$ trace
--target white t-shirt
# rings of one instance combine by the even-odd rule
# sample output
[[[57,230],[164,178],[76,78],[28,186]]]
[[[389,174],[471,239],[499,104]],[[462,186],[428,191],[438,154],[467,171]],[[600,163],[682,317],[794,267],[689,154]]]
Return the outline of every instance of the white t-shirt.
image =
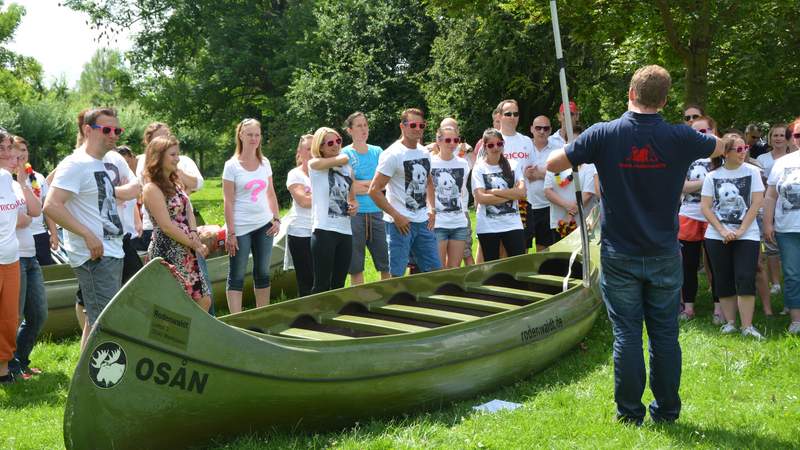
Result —
[[[35,242],[33,236],[33,221],[27,227],[21,228],[16,228],[16,232],[18,243],[18,249],[19,257],[26,257],[28,258],[36,256]],[[15,181],[13,183],[13,188],[19,203],[18,214],[27,214],[27,210],[28,210],[23,191],[19,183]]]
[[[312,209],[301,207],[293,198],[291,210],[286,217],[288,229],[287,234],[291,236],[300,237],[310,237],[313,224],[312,217]],[[311,182],[309,176],[304,173],[301,167],[296,167],[289,171],[287,176],[286,187],[289,188],[293,185],[298,184],[302,185],[307,193],[311,192]]]
[[[758,156],[756,159],[760,163],[764,170],[764,173],[768,178],[776,161],[773,156],[771,151]],[[779,160],[786,156],[786,155],[777,159]]]
[[[267,193],[272,173],[271,166],[266,157],[255,171],[247,171],[235,156],[225,163],[222,176],[223,181],[233,181],[235,189],[234,214],[235,236],[242,236],[264,226],[274,218],[273,213],[270,208],[267,197]]]
[[[524,165],[530,157],[533,150],[533,142],[529,137],[519,133],[509,136],[503,135],[504,144],[503,149],[503,153],[506,158],[512,165],[516,164],[520,166],[520,169],[524,169]]]
[[[52,186],[71,192],[72,196],[65,204],[67,211],[79,222],[85,226],[99,239],[103,242],[105,256],[119,258],[123,257],[122,243],[123,225],[118,213],[113,183],[106,166],[103,161],[94,158],[84,152],[75,152],[60,163]],[[89,260],[90,254],[84,238],[66,229],[64,242],[72,267],[77,267]]]
[[[416,148],[409,148],[404,146],[401,141],[397,141],[381,153],[377,168],[378,172],[390,178],[387,187],[387,198],[390,204],[401,214],[414,223],[426,222],[428,218],[426,199],[427,195],[427,185],[430,174],[431,161],[429,153],[423,146],[418,144]],[[393,218],[388,214],[384,213],[384,220],[393,224]]]
[[[679,211],[679,215],[698,221],[707,222],[702,213],[700,205],[701,197],[701,192],[699,190],[695,192],[684,194]],[[687,172],[686,181],[703,181],[706,177],[708,173],[712,171],[712,166],[711,159],[707,158],[703,158],[695,161],[691,164]]]
[[[468,195],[466,188],[469,165],[465,159],[455,156],[446,162],[438,155],[432,155],[431,160],[431,174],[434,186],[435,206],[435,228],[453,229],[466,227],[468,223],[465,213],[467,209]]]
[[[800,232],[800,152],[796,151],[779,158],[775,163],[768,179],[767,184],[771,186],[775,186],[778,193],[774,217],[775,231],[783,233],[794,232]]]
[[[35,235],[46,233],[47,229],[44,219],[44,215],[40,214],[39,216],[33,218],[30,227],[32,234]],[[34,171],[34,175],[41,190],[39,198],[43,206],[48,190],[48,185],[45,177],[41,174]],[[33,190],[32,184],[29,177],[26,176],[25,180],[28,187]]]
[[[527,200],[533,209],[541,209],[549,206],[550,204],[544,194],[544,180],[529,181],[526,177],[525,179],[527,190]],[[548,157],[552,151],[559,149],[548,142],[548,143],[542,150],[538,150],[534,144],[529,157],[521,169],[524,177],[524,170],[529,166],[536,166],[539,168],[545,168]]]
[[[352,236],[350,216],[348,214],[348,203],[349,194],[352,184],[352,169],[349,164],[317,171],[309,166],[309,177],[311,182],[312,196],[312,230],[322,229]]]
[[[566,143],[565,139],[561,135],[561,128],[554,133],[548,137],[548,142],[552,145],[557,148],[561,148],[565,147]]]
[[[18,210],[20,203],[16,193],[13,187],[13,183],[12,175],[4,169],[0,169],[0,264],[9,264],[13,263],[19,259],[18,244],[16,229]]]
[[[122,186],[127,184],[136,177],[125,159],[120,154],[115,151],[110,151],[103,157],[103,163],[114,187]],[[130,234],[132,237],[136,237],[134,214],[133,208],[136,208],[136,199],[125,201],[117,201],[117,208],[123,227],[123,234]]]
[[[193,190],[186,193],[188,194],[198,191],[204,186],[204,179],[195,162],[189,157],[185,155],[179,155],[178,169],[191,176],[197,178],[197,187]],[[145,155],[137,155],[136,175],[142,187],[145,183],[143,174],[145,166]],[[153,230],[153,225],[146,207],[141,209],[142,219],[142,224],[143,230]]]
[[[476,233],[499,233],[523,228],[518,209],[518,201],[510,200],[503,203],[492,205],[485,205],[477,202],[476,227]],[[489,165],[484,161],[480,161],[474,166],[472,174],[472,186],[473,192],[480,188],[485,190],[494,189],[505,189],[512,188],[522,177],[519,166],[511,163],[514,180],[503,178],[502,170],[499,165]]]
[[[726,227],[733,231],[737,230],[741,224],[750,206],[752,199],[752,193],[765,192],[759,169],[752,165],[746,163],[735,170],[729,170],[723,166],[709,173],[704,180],[701,195],[712,197],[712,211],[720,222]],[[753,220],[751,225],[740,239],[747,240],[760,241],[760,234],[757,221]],[[705,235],[705,239],[724,240],[713,226],[708,226]]]
[[[558,174],[558,180],[553,172],[547,172],[543,184],[543,189],[549,188],[562,199],[575,202],[575,187],[574,182],[570,182],[562,187],[558,181],[565,182],[573,173],[572,168],[568,168]],[[585,208],[586,213],[594,206],[597,193],[595,192],[594,183],[594,179],[597,173],[595,166],[592,164],[583,164],[579,170],[580,179],[582,192],[594,194],[594,198]],[[559,220],[569,221],[576,220],[574,217],[570,218],[566,210],[560,206],[553,203],[548,203],[550,207],[550,229],[557,229]]]

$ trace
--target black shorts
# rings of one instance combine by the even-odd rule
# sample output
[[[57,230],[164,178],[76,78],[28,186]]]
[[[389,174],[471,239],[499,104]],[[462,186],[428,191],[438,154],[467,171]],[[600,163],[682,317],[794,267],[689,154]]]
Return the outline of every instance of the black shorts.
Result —
[[[721,240],[711,239],[705,239],[705,245],[713,268],[713,280],[716,293],[720,298],[735,296],[749,296],[756,294],[755,281],[760,245],[760,241],[744,240],[735,240],[725,245]]]
[[[552,245],[556,242],[553,230],[550,227],[550,207],[534,209],[528,203],[527,220],[525,227],[525,236],[527,248],[531,248],[534,238],[537,245],[548,247]]]

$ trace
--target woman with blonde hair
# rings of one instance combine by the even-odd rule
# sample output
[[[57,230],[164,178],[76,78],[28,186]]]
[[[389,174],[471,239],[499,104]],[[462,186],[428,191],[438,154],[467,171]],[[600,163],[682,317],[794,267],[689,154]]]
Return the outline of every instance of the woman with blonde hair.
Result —
[[[311,293],[313,285],[313,260],[311,252],[312,221],[311,208],[312,204],[311,185],[308,168],[308,162],[311,158],[311,144],[313,135],[307,134],[300,137],[295,155],[296,167],[288,172],[286,186],[292,196],[292,204],[290,212],[286,217],[288,247],[295,273],[298,289],[298,295],[302,297]]]
[[[447,126],[438,128],[436,135],[436,143],[431,152],[431,175],[434,186],[435,220],[434,231],[437,238],[439,250],[439,256],[443,266],[447,268],[453,268],[460,267],[464,254],[466,240],[471,237],[471,231],[466,213],[468,199],[466,189],[469,167],[468,162],[455,153],[461,141],[459,134],[454,127]]]
[[[345,282],[352,255],[352,239],[351,218],[359,210],[353,187],[353,172],[347,155],[341,153],[342,139],[338,132],[330,128],[321,127],[314,134],[311,146],[312,159],[308,163],[312,190],[312,226],[311,251],[314,262],[314,279],[312,293],[318,293],[343,287]]]
[[[256,306],[260,307],[269,304],[270,294],[269,267],[273,238],[280,231],[279,207],[273,184],[273,174],[269,160],[264,156],[261,149],[262,135],[260,122],[255,119],[244,119],[237,125],[235,134],[236,144],[234,155],[225,163],[222,176],[223,182],[224,212],[227,230],[226,249],[230,258],[229,271],[226,292],[230,313],[240,312],[242,308],[242,292],[244,284],[244,277],[251,251],[253,256],[253,276]]]
[[[201,272],[198,263],[198,256],[203,257],[207,255],[208,249],[199,239],[190,201],[181,184],[176,171],[179,158],[179,142],[172,136],[162,136],[152,140],[146,149],[145,174],[148,182],[144,187],[143,199],[154,225],[152,238],[147,252],[150,258],[160,257],[173,266],[188,295],[206,312],[211,305],[210,290],[208,282]]]

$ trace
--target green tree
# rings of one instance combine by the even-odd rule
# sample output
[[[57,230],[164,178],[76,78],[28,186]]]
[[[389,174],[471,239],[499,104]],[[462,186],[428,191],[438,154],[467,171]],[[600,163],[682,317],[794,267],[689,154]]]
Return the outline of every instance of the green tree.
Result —
[[[117,50],[102,48],[96,51],[89,62],[85,64],[78,83],[78,92],[81,97],[96,106],[109,105],[135,100],[138,95],[131,85],[131,74],[129,69],[126,65],[122,54]]]
[[[0,0],[0,98],[14,104],[34,98],[37,93],[43,91],[41,66],[35,59],[17,54],[9,50],[5,46],[12,38],[25,13],[25,9],[13,3],[3,10],[4,1]]]

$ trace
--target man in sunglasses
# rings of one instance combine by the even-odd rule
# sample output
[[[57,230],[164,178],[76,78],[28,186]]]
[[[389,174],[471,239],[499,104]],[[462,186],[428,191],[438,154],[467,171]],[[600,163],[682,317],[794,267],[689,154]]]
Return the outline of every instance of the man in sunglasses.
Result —
[[[549,137],[549,142],[557,148],[561,148],[566,145],[567,137],[567,133],[564,127],[566,123],[564,115],[565,113],[565,107],[562,102],[559,109],[558,117],[559,123],[563,126]],[[580,121],[580,111],[577,105],[574,101],[569,101],[569,107],[571,118],[571,123],[574,125]]]
[[[641,400],[647,380],[642,348],[642,326],[646,322],[650,352],[650,387],[655,399],[649,406],[650,417],[657,422],[673,422],[678,418],[681,407],[679,392],[681,372],[681,353],[678,337],[678,320],[682,282],[682,268],[678,237],[678,216],[679,200],[688,168],[697,159],[721,156],[726,142],[711,135],[698,133],[685,124],[676,125],[668,124],[658,112],[666,105],[671,77],[663,67],[652,65],[637,70],[630,81],[628,110],[616,121],[594,124],[565,149],[552,152],[548,159],[547,170],[555,173],[585,163],[595,163],[601,186],[602,209],[601,240],[601,292],[614,333],[614,359],[615,397],[618,421],[641,425],[647,412]]]
[[[529,137],[516,131],[519,123],[519,119],[520,115],[518,102],[513,99],[502,100],[498,105],[497,109],[500,113],[500,130],[503,137],[504,147],[503,154],[510,163],[512,168],[517,167],[524,169],[533,151],[533,143]],[[527,200],[519,200],[519,210],[523,226],[526,230],[528,226],[528,216],[529,206]],[[527,241],[527,248],[531,247],[531,241]]]
[[[768,152],[770,150],[762,137],[762,133],[758,125],[754,123],[750,123],[745,130],[745,139],[746,143],[749,147],[750,153],[750,157],[755,159],[759,156]]]
[[[542,115],[535,118],[530,128],[533,138],[533,148],[529,157],[525,164],[524,174],[526,179],[528,207],[527,222],[525,229],[526,241],[529,249],[532,245],[533,238],[535,239],[537,252],[545,250],[554,243],[555,237],[550,225],[550,203],[544,194],[544,180],[546,173],[546,162],[549,155],[558,148],[549,141],[551,126],[549,118]]]
[[[85,305],[88,322],[81,340],[84,347],[89,330],[107,304],[120,288],[124,253],[122,245],[123,228],[117,208],[114,186],[103,160],[107,153],[115,147],[122,130],[114,110],[105,108],[92,110],[85,114],[82,130],[85,137],[84,145],[60,163],[44,206],[45,214],[66,230],[65,242],[70,264],[75,272]]]
[[[418,269],[421,273],[441,269],[438,249],[438,243],[433,231],[434,217],[434,194],[430,171],[431,165],[430,156],[425,147],[420,144],[426,125],[423,112],[415,107],[403,111],[400,122],[401,138],[381,153],[376,171],[368,192],[375,204],[384,211],[389,245],[390,273],[393,277],[404,276],[412,251]]]

